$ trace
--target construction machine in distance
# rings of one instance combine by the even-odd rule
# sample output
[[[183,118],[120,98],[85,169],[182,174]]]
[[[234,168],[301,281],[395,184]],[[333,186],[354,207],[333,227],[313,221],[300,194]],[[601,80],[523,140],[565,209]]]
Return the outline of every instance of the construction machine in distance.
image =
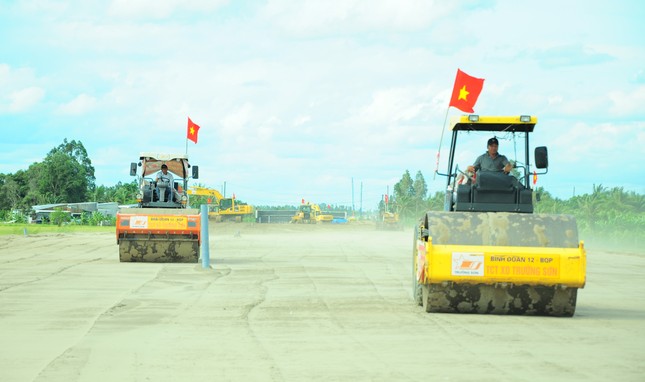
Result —
[[[443,212],[427,212],[420,220],[414,232],[412,261],[413,267],[413,297],[428,312],[445,312],[574,316],[578,289],[584,287],[586,280],[586,253],[583,242],[579,241],[575,217],[564,215],[533,214],[533,190],[530,186],[529,136],[534,130],[538,119],[533,116],[491,117],[465,114],[451,124],[452,134],[447,173],[437,173],[448,178]],[[502,134],[523,145],[524,157],[516,166],[517,177],[502,173],[481,171],[474,175],[461,172],[455,162],[458,139],[467,134],[477,135],[478,132]],[[546,173],[548,166],[547,147],[535,147],[535,167]],[[468,175],[463,183],[456,180],[464,175]],[[535,169],[532,176],[538,176]]]
[[[377,228],[387,230],[402,230],[403,227],[400,221],[399,214],[394,212],[386,212],[388,211],[382,213],[380,217],[379,221],[377,221]]]
[[[324,213],[318,204],[312,204],[312,210],[315,221],[319,223],[330,223],[333,221],[334,217],[333,215],[328,213]]]
[[[304,203],[304,198],[302,203],[291,220],[291,223],[300,224],[330,223],[334,220],[334,216],[331,214],[324,214],[318,204]]]
[[[119,210],[116,217],[116,236],[119,247],[119,258],[121,262],[149,262],[196,263],[199,259],[201,217],[198,210],[187,208],[187,198],[186,191],[189,178],[198,179],[198,166],[190,166],[187,155],[145,152],[140,154],[139,163],[131,163],[130,176],[138,176],[139,190],[137,197],[138,207]],[[167,167],[169,172],[173,174],[174,184],[156,183],[156,176],[164,163]],[[166,200],[166,189],[170,189],[169,196]]]
[[[228,221],[242,222],[245,217],[252,217],[255,211],[253,206],[243,203],[237,202],[235,197],[231,198],[226,198],[217,190],[210,188],[195,186],[191,186],[186,193],[190,196],[207,196],[209,199],[208,207],[209,211],[209,219],[212,219],[217,222]],[[215,198],[215,203],[213,203],[211,198]]]
[[[388,194],[385,194],[383,199],[380,205],[380,211],[378,220],[376,224],[377,229],[390,230],[402,230],[403,227],[400,221],[399,213],[390,211],[390,198]],[[396,208],[393,209],[396,210]]]
[[[303,202],[298,208],[295,214],[292,218],[290,222],[296,224],[316,224],[316,218],[311,204]]]

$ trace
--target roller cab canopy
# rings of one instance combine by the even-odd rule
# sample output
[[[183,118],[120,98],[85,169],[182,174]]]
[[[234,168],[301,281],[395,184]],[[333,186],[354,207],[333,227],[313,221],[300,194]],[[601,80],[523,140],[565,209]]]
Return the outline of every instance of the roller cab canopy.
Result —
[[[142,168],[142,176],[145,177],[160,171],[162,164],[166,164],[170,172],[184,179],[188,179],[190,165],[188,162],[188,156],[185,154],[170,154],[164,153],[142,152],[140,155],[140,164]]]
[[[533,132],[534,128],[537,123],[537,117],[527,115],[515,116],[490,116],[468,115],[463,115],[451,120],[451,129],[454,131],[480,131],[503,132]]]

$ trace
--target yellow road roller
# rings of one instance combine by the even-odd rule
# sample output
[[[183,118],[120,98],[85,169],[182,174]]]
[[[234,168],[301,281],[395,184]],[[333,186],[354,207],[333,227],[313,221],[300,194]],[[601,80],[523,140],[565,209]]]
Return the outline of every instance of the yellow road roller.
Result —
[[[537,123],[537,117],[527,115],[503,117],[493,116],[464,115],[451,122],[452,135],[447,173],[436,173],[447,178],[444,211],[430,211],[421,217],[414,231],[412,258],[413,298],[426,312],[574,316],[578,289],[584,287],[586,280],[586,253],[583,242],[579,240],[575,217],[567,215],[535,214],[533,206],[536,198],[529,182],[548,172],[548,150],[543,145],[534,149],[535,166],[530,165],[529,138]],[[495,171],[483,166],[465,166],[459,170],[455,157],[465,158],[463,154],[457,155],[457,144],[463,136],[480,137],[477,142],[508,142],[504,149],[516,153],[509,167]],[[474,152],[467,139],[462,150]]]

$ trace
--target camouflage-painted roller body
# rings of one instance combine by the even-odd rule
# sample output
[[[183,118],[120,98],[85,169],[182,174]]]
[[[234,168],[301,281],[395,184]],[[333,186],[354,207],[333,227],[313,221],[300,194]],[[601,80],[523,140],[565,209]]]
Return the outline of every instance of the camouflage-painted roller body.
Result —
[[[434,244],[488,245],[500,246],[549,247],[576,248],[579,243],[575,217],[566,215],[526,214],[495,212],[436,212],[432,211],[426,213],[423,223],[427,230],[423,235],[425,239],[431,235]]]
[[[457,313],[502,314],[531,315],[562,316],[570,317],[574,315],[577,295],[577,288],[569,288],[565,289],[545,286],[507,286],[459,284],[445,285],[432,284],[421,286],[422,290],[421,302],[426,312]]]
[[[579,244],[575,217],[563,215],[528,214],[481,212],[428,212],[415,232],[414,242],[419,238],[426,242],[430,236],[433,245],[460,245],[479,246],[483,249],[493,247],[514,247],[577,248]],[[413,285],[413,296],[416,302],[428,312],[535,315],[562,316],[574,316],[578,289],[546,282],[542,285],[521,285],[501,282],[477,283],[470,280],[458,281],[447,281],[435,283],[431,280],[424,284],[417,281],[417,244],[413,249],[414,280]],[[518,248],[517,255],[521,256],[523,249]]]
[[[198,262],[199,254],[199,244],[196,238],[192,238],[188,235],[181,236],[173,235],[171,239],[165,235],[134,235],[122,237],[119,242],[119,252],[120,262],[146,262],[169,263],[194,263]]]

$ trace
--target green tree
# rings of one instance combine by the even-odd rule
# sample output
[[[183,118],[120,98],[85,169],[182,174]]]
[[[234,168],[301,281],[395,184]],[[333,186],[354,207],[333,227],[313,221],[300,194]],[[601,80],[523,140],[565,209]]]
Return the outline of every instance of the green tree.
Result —
[[[89,219],[89,224],[95,226],[100,225],[104,220],[105,222],[106,218],[102,213],[98,211],[94,211],[91,215]]]
[[[414,195],[413,197],[414,201],[414,215],[418,216],[422,213],[427,209],[427,201],[428,187],[426,182],[421,171],[417,171],[413,185]]]
[[[50,215],[50,219],[51,223],[56,225],[61,226],[63,223],[68,222],[71,220],[71,216],[68,212],[64,211],[60,208],[56,208]]]
[[[81,141],[72,140],[68,142],[66,137],[59,146],[51,150],[48,154],[48,156],[52,155],[58,152],[64,153],[65,154],[76,161],[83,168],[82,173],[86,178],[88,189],[93,190],[95,186],[95,170],[87,153]]]
[[[431,197],[429,197],[426,205],[428,210],[436,211],[440,211],[444,210],[444,208],[445,192],[438,191]]]
[[[415,212],[414,201],[415,192],[414,187],[414,183],[410,174],[409,170],[406,170],[401,179],[401,180],[394,185],[394,197],[396,209],[400,215],[404,217],[410,216]],[[391,211],[395,211],[392,208]]]
[[[51,151],[44,160],[40,169],[38,179],[38,190],[41,195],[45,195],[49,203],[66,202],[70,203],[86,201],[89,186],[87,177],[84,173],[85,169],[79,162],[67,154],[61,151]]]

